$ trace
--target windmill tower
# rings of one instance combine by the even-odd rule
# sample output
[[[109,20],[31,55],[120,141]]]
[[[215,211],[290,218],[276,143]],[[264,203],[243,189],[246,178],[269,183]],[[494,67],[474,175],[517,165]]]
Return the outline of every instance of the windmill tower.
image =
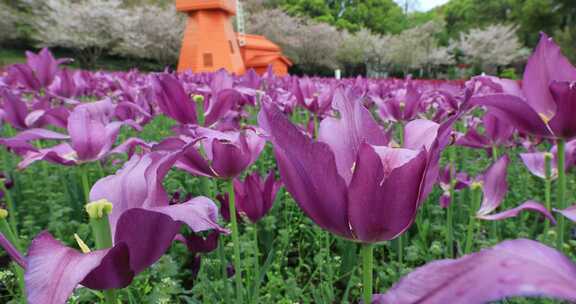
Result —
[[[176,6],[177,10],[188,14],[188,23],[184,35],[178,66],[178,72],[190,70],[194,72],[212,72],[223,68],[238,75],[242,74],[248,69],[254,69],[257,73],[264,74],[271,65],[274,73],[278,75],[286,75],[292,63],[288,58],[283,55],[280,47],[262,36],[245,34],[244,15],[240,0],[176,0]],[[237,33],[235,33],[230,18],[236,14]]]
[[[176,0],[176,6],[177,10],[188,14],[188,21],[184,36],[178,67],[178,71],[191,70],[195,72],[212,72],[217,70],[223,68],[233,73],[242,74],[245,72],[245,68],[242,56],[236,35],[233,28],[230,18],[236,14],[236,0]]]

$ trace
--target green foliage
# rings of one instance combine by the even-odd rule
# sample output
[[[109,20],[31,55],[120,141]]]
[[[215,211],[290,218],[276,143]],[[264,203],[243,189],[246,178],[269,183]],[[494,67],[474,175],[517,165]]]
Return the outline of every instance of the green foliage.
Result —
[[[401,8],[393,0],[333,0],[329,1],[319,0],[281,0],[274,1],[275,5],[280,6],[290,14],[310,17],[318,21],[329,23],[341,29],[345,29],[351,31],[356,31],[362,28],[367,28],[378,33],[397,33],[406,28],[407,24],[406,20]]]

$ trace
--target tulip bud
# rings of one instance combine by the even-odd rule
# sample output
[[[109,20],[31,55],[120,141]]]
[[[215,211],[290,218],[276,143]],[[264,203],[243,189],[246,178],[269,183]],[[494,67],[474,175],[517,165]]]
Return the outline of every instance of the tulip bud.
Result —
[[[86,211],[88,214],[90,219],[100,219],[106,216],[112,212],[113,205],[109,201],[105,199],[100,200],[89,203],[85,206]]]

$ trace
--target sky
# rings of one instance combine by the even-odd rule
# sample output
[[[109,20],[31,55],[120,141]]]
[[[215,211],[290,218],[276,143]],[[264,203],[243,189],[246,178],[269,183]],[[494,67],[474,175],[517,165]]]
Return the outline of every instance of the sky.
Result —
[[[420,0],[414,2],[418,2],[416,9],[419,11],[427,11],[437,6],[447,3],[450,0]],[[394,1],[401,5],[406,1],[404,0],[396,0]]]

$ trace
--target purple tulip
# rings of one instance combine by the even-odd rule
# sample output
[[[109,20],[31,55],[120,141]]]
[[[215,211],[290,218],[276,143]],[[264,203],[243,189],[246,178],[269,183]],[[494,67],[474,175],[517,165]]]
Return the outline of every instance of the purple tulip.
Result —
[[[169,74],[160,74],[151,78],[153,87],[157,98],[157,104],[162,112],[182,124],[197,124],[197,117],[195,105],[191,99],[186,93],[179,80],[175,77]]]
[[[559,47],[545,34],[541,34],[541,38],[536,49],[528,61],[524,74],[522,90],[524,97],[513,94],[490,94],[474,98],[473,103],[486,106],[493,110],[495,115],[515,125],[520,131],[539,136],[550,138],[570,139],[576,136],[576,124],[572,116],[575,110],[576,90],[576,70],[562,54]]]
[[[34,239],[26,258],[15,256],[16,260],[24,260],[26,270],[25,277],[29,303],[64,303],[78,283],[90,288],[95,289],[122,288],[127,286],[135,275],[145,269],[163,255],[179,232],[181,224],[186,224],[192,231],[197,232],[213,229],[220,232],[227,232],[216,224],[218,211],[216,205],[207,198],[198,197],[177,205],[169,205],[167,195],[162,187],[162,179],[183,152],[166,153],[152,152],[142,157],[134,155],[116,175],[103,178],[94,185],[89,197],[94,201],[104,199],[112,202],[114,207],[110,217],[111,230],[114,237],[114,244],[112,248],[83,254],[65,246],[55,240],[47,233],[43,233]],[[196,243],[191,241],[186,244],[194,248]],[[1,244],[9,249],[8,244]]]
[[[528,297],[543,296],[572,301],[576,301],[576,265],[560,252],[535,241],[523,239],[505,241],[491,248],[453,260],[443,260],[435,261],[418,268],[403,278],[386,293],[374,296],[372,303],[385,304],[410,304],[414,303],[431,304],[456,303],[480,304],[495,301],[509,297],[522,296]]]
[[[455,173],[453,168],[449,165],[448,165],[440,169],[438,180],[440,188],[444,191],[440,198],[440,206],[447,209],[452,202],[450,192],[452,185],[453,178],[455,179],[454,190],[457,191],[467,188],[471,182],[469,176],[463,172]]]
[[[53,147],[37,150],[27,151],[19,165],[19,168],[24,168],[36,161],[42,160],[65,165],[75,165],[80,163],[93,161],[101,159],[109,155],[122,126],[127,124],[136,129],[140,129],[140,126],[131,121],[115,122],[108,121],[113,113],[114,108],[108,99],[103,101],[77,106],[70,115],[67,128],[69,135],[70,143],[63,143]],[[53,134],[46,134],[51,137],[43,137],[37,136],[33,138],[25,138],[20,134],[8,140],[15,142],[26,141],[33,139],[54,139]]]
[[[246,218],[252,223],[258,222],[261,218],[265,216],[272,207],[279,189],[281,185],[280,181],[276,181],[274,175],[274,171],[271,171],[265,180],[262,180],[259,174],[255,172],[247,176],[242,183],[237,177],[233,181],[235,196],[235,200],[237,211],[237,215],[239,219]],[[221,212],[223,217],[226,221],[230,220],[228,197],[227,195],[217,197],[221,203]]]
[[[9,76],[28,89],[36,91],[40,90],[42,88],[46,88],[53,83],[55,77],[59,70],[57,66],[70,60],[68,59],[55,59],[48,49],[44,48],[37,54],[30,52],[26,52],[27,62],[26,64],[18,64],[12,65],[9,69]]]
[[[322,121],[319,134],[319,142],[315,142],[305,135],[284,116],[277,107],[265,103],[259,117],[260,126],[264,128],[273,144],[282,180],[303,211],[319,226],[341,237],[365,243],[372,243],[393,239],[409,228],[414,220],[418,208],[431,189],[437,177],[439,152],[447,142],[448,133],[445,127],[426,121],[416,121],[406,126],[406,146],[402,148],[387,148],[388,139],[359,100],[348,98],[353,95],[338,89],[332,106],[340,112],[340,118],[327,118]]]
[[[198,149],[188,149],[181,157],[175,166],[196,176],[205,176],[226,179],[234,178],[255,162],[265,146],[265,140],[253,129],[248,129],[240,131],[235,131],[223,132],[199,127],[185,133],[197,139],[193,140],[186,136],[168,138],[160,143],[156,148],[158,150],[164,150],[173,151],[181,149],[191,143],[194,143]]]
[[[415,119],[417,115],[421,110],[422,100],[422,95],[412,83],[408,83],[405,88],[394,91],[390,97],[377,103],[380,110],[380,114],[383,118],[395,121],[406,122]]]
[[[486,149],[489,154],[491,154],[493,148],[503,145],[509,145],[515,128],[505,121],[504,121],[490,111],[483,116],[483,125],[485,129],[484,134],[479,133],[476,128],[470,128],[465,135],[457,139],[456,144],[459,145],[479,149]]]

